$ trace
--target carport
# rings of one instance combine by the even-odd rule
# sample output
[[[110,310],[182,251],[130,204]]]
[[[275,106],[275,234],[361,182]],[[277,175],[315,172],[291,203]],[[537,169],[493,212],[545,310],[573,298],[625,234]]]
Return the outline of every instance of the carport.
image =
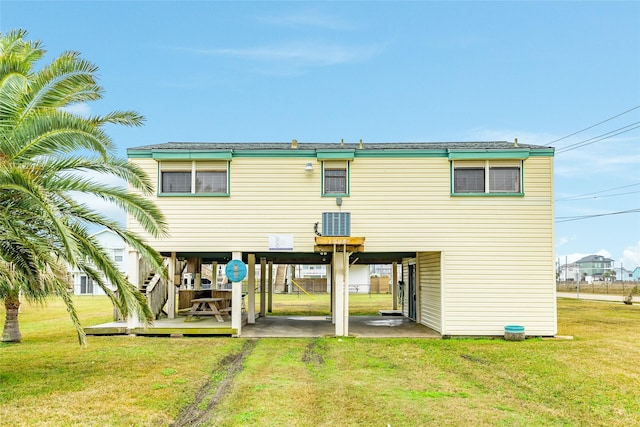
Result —
[[[244,336],[249,333],[255,336],[296,336],[297,330],[305,330],[304,334],[315,336],[392,336],[408,328],[414,322],[401,316],[390,318],[383,316],[370,319],[357,319],[362,316],[349,316],[349,302],[348,275],[349,267],[355,264],[389,264],[394,266],[391,284],[394,311],[398,309],[398,283],[401,278],[397,275],[395,267],[406,258],[415,257],[415,252],[364,252],[364,238],[342,237],[317,237],[315,251],[306,253],[296,252],[272,251],[251,253],[231,252],[184,252],[162,253],[170,260],[169,266],[175,265],[176,260],[196,259],[198,264],[227,265],[234,261],[241,262],[246,265],[247,289],[258,289],[255,277],[256,264],[260,264],[260,270],[269,274],[260,274],[259,292],[259,305],[255,302],[256,292],[248,292],[246,304],[247,309],[246,316],[238,312],[232,312],[230,330],[238,331],[233,335]],[[286,264],[327,265],[329,274],[327,278],[330,285],[332,315],[324,319],[298,318],[289,318],[282,316],[267,316],[271,311],[272,279],[270,275],[274,264]],[[233,295],[232,306],[242,306],[242,283],[243,277],[230,285]],[[176,317],[175,298],[168,298],[167,310],[170,320]],[[179,273],[174,268],[169,274],[169,278],[174,284],[167,287],[169,293],[180,278]],[[372,328],[378,332],[366,332]],[[213,286],[217,283],[214,277]],[[388,332],[382,334],[383,329]]]

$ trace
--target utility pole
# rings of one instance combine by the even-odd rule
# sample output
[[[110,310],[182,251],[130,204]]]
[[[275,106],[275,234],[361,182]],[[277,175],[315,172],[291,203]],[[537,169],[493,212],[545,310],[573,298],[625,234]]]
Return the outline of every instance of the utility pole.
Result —
[[[577,299],[581,298],[580,297],[580,282],[581,278],[580,273],[580,269],[579,264],[576,264],[577,266],[578,277],[577,282]]]

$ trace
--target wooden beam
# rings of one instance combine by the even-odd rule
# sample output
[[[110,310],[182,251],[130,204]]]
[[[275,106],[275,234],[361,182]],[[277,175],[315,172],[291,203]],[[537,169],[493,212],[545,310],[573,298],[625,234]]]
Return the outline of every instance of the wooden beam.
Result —
[[[267,267],[266,258],[261,256],[260,261],[260,313],[261,318],[266,316],[266,289]]]
[[[335,245],[359,246],[364,245],[365,239],[364,237],[354,237],[336,236],[338,237],[330,236],[315,236],[315,244],[320,246]]]

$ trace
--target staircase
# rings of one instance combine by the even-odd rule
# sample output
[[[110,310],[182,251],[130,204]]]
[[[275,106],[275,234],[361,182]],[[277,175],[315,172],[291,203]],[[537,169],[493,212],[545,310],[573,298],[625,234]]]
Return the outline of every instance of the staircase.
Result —
[[[287,292],[287,289],[285,287],[285,280],[286,278],[288,265],[282,265],[278,264],[277,266],[275,279],[274,286],[274,290],[278,290],[282,289],[282,292]]]
[[[154,316],[154,319],[159,319],[163,314],[166,318],[167,314],[164,310],[164,307],[167,302],[167,281],[161,277],[162,276],[158,273],[150,271],[144,280],[140,290],[142,293],[146,295],[147,302],[151,311]],[[166,269],[170,260],[166,258],[163,264],[163,269]]]

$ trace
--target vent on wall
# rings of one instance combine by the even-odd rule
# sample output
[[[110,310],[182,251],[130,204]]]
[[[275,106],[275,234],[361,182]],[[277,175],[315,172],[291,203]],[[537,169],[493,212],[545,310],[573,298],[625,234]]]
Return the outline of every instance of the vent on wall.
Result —
[[[322,236],[350,236],[350,212],[322,212]]]

